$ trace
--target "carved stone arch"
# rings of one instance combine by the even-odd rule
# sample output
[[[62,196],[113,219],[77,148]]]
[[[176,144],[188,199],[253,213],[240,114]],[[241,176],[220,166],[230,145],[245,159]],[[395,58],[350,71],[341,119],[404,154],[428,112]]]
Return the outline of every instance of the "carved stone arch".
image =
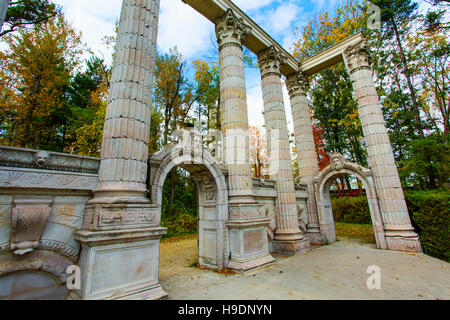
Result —
[[[44,250],[38,250],[21,257],[8,253],[0,256],[0,286],[2,286],[1,293],[6,294],[3,298],[19,294],[20,299],[32,299],[39,298],[41,294],[45,296],[49,299],[67,299],[71,292],[67,289],[66,284],[69,275],[66,271],[68,267],[75,263],[67,257],[55,252]],[[41,283],[43,279],[51,282],[53,281],[57,287],[48,288]],[[15,288],[15,282],[21,283],[20,288]],[[12,281],[11,277],[15,277],[16,280]],[[28,281],[32,281],[29,288]],[[43,285],[42,289],[38,286]],[[14,291],[19,290],[19,292]]]
[[[314,189],[317,205],[319,222],[321,233],[325,234],[328,243],[332,243],[336,241],[336,235],[330,195],[330,186],[337,177],[348,175],[353,175],[363,182],[367,197],[377,245],[378,249],[387,249],[386,241],[383,222],[374,182],[371,170],[354,163],[345,160],[343,156],[339,154],[333,154],[330,158],[330,165],[323,169],[314,180]]]
[[[207,150],[190,145],[178,144],[170,146],[163,150],[152,155],[149,162],[150,174],[150,186],[152,203],[157,206],[157,218],[160,222],[161,214],[162,197],[164,182],[168,174],[173,168],[178,167],[182,168],[188,171],[196,182],[197,186],[199,201],[199,264],[211,268],[221,270],[225,269],[229,262],[228,231],[225,224],[228,220],[228,191],[225,177],[219,165],[214,158]]]

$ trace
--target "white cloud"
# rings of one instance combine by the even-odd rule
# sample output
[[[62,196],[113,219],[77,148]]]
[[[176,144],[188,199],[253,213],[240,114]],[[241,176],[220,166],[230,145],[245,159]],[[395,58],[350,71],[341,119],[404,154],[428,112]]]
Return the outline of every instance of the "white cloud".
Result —
[[[276,33],[280,33],[286,31],[286,29],[290,29],[292,23],[298,16],[299,11],[299,7],[292,3],[289,3],[281,5],[269,15],[267,21],[266,25],[270,26],[271,31]]]
[[[275,2],[277,2],[277,0],[234,0],[233,2],[242,10],[245,12],[247,10],[252,10],[259,9]]]
[[[195,57],[210,46],[210,36],[214,29],[214,25],[188,5],[184,4],[181,0],[162,0],[161,5],[158,35],[158,45],[160,49],[166,52],[175,45],[187,60]],[[57,4],[61,5],[67,18],[73,26],[83,34],[83,41],[92,49],[95,54],[105,57],[108,64],[111,60],[112,49],[106,47],[102,40],[106,36],[114,35],[115,22],[119,20],[121,8],[122,0],[54,0]]]
[[[61,5],[66,17],[74,28],[82,32],[82,39],[95,54],[104,58],[107,63],[111,63],[112,50],[105,45],[102,39],[106,36],[114,35],[115,22],[120,18],[121,0],[97,0],[93,1],[85,0],[54,0],[55,3]],[[88,58],[88,52],[84,57]]]
[[[249,125],[254,126],[261,127],[264,125],[263,106],[262,91],[260,85],[260,81],[259,83],[253,82],[251,87],[247,89],[247,104],[249,119]]]
[[[166,52],[171,48],[176,46],[186,60],[194,57],[210,47],[210,36],[214,29],[214,25],[191,7],[179,0],[163,0],[161,3],[158,37],[158,44],[161,49]]]

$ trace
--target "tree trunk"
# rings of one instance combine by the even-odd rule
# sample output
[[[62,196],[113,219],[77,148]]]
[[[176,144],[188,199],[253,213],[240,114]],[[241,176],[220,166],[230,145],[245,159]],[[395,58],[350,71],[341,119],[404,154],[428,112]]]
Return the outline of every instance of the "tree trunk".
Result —
[[[421,138],[424,138],[424,134],[420,116],[420,111],[416,96],[412,82],[411,77],[411,73],[407,63],[406,57],[401,41],[397,25],[394,19],[392,17],[391,20],[393,27],[396,39],[397,45],[400,55],[404,71],[402,72],[405,76],[413,105],[414,110],[416,119],[418,131]]]

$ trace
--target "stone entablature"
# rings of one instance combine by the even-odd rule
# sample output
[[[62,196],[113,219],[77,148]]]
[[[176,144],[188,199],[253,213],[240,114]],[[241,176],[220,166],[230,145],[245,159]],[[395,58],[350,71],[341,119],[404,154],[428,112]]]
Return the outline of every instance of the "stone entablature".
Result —
[[[0,188],[19,188],[42,189],[66,189],[88,191],[92,191],[98,185],[98,171],[100,163],[100,159],[89,157],[84,157],[67,154],[11,147],[0,146]]]
[[[0,146],[0,166],[23,168],[28,168],[63,171],[85,173],[97,174],[100,166],[100,159],[91,157],[85,157],[73,155],[65,153],[60,153],[48,151],[36,150],[4,146]]]

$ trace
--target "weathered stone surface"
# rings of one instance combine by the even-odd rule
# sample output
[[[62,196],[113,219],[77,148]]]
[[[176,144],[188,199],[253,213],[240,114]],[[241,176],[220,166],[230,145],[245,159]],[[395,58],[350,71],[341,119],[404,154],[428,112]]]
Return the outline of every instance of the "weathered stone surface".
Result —
[[[246,97],[242,41],[252,30],[236,17],[231,9],[225,15],[217,20],[216,27],[216,34],[219,45],[220,65],[220,79],[221,107],[224,163],[226,164],[228,171],[228,187],[231,196],[236,195],[250,195],[252,187],[251,172],[249,153],[248,118]]]
[[[269,158],[269,170],[271,178],[276,181],[277,197],[277,205],[276,226],[274,239],[280,241],[298,241],[303,239],[298,223],[297,210],[289,141],[289,136],[285,111],[281,79],[280,65],[285,61],[285,57],[272,46],[259,53],[258,60],[261,73],[264,110],[265,125],[267,133],[267,141]]]
[[[307,98],[307,91],[309,87],[309,83],[306,75],[302,73],[293,74],[288,77],[286,82],[290,97],[292,117],[293,117],[295,138],[297,155],[299,167],[300,179],[301,183],[307,185],[308,195],[308,213],[309,223],[307,227],[307,236],[315,243],[322,243],[326,240],[320,233],[317,208],[314,192],[313,179],[319,174],[319,169],[312,128],[312,122],[310,114],[310,107]]]
[[[350,46],[344,53],[344,59],[352,81],[353,82],[359,109],[362,113],[361,122],[368,149],[368,161],[373,174],[386,235],[387,247],[394,250],[421,251],[420,241],[412,226],[404,197],[389,138],[374,84],[370,67],[370,58],[364,39],[354,45]]]

